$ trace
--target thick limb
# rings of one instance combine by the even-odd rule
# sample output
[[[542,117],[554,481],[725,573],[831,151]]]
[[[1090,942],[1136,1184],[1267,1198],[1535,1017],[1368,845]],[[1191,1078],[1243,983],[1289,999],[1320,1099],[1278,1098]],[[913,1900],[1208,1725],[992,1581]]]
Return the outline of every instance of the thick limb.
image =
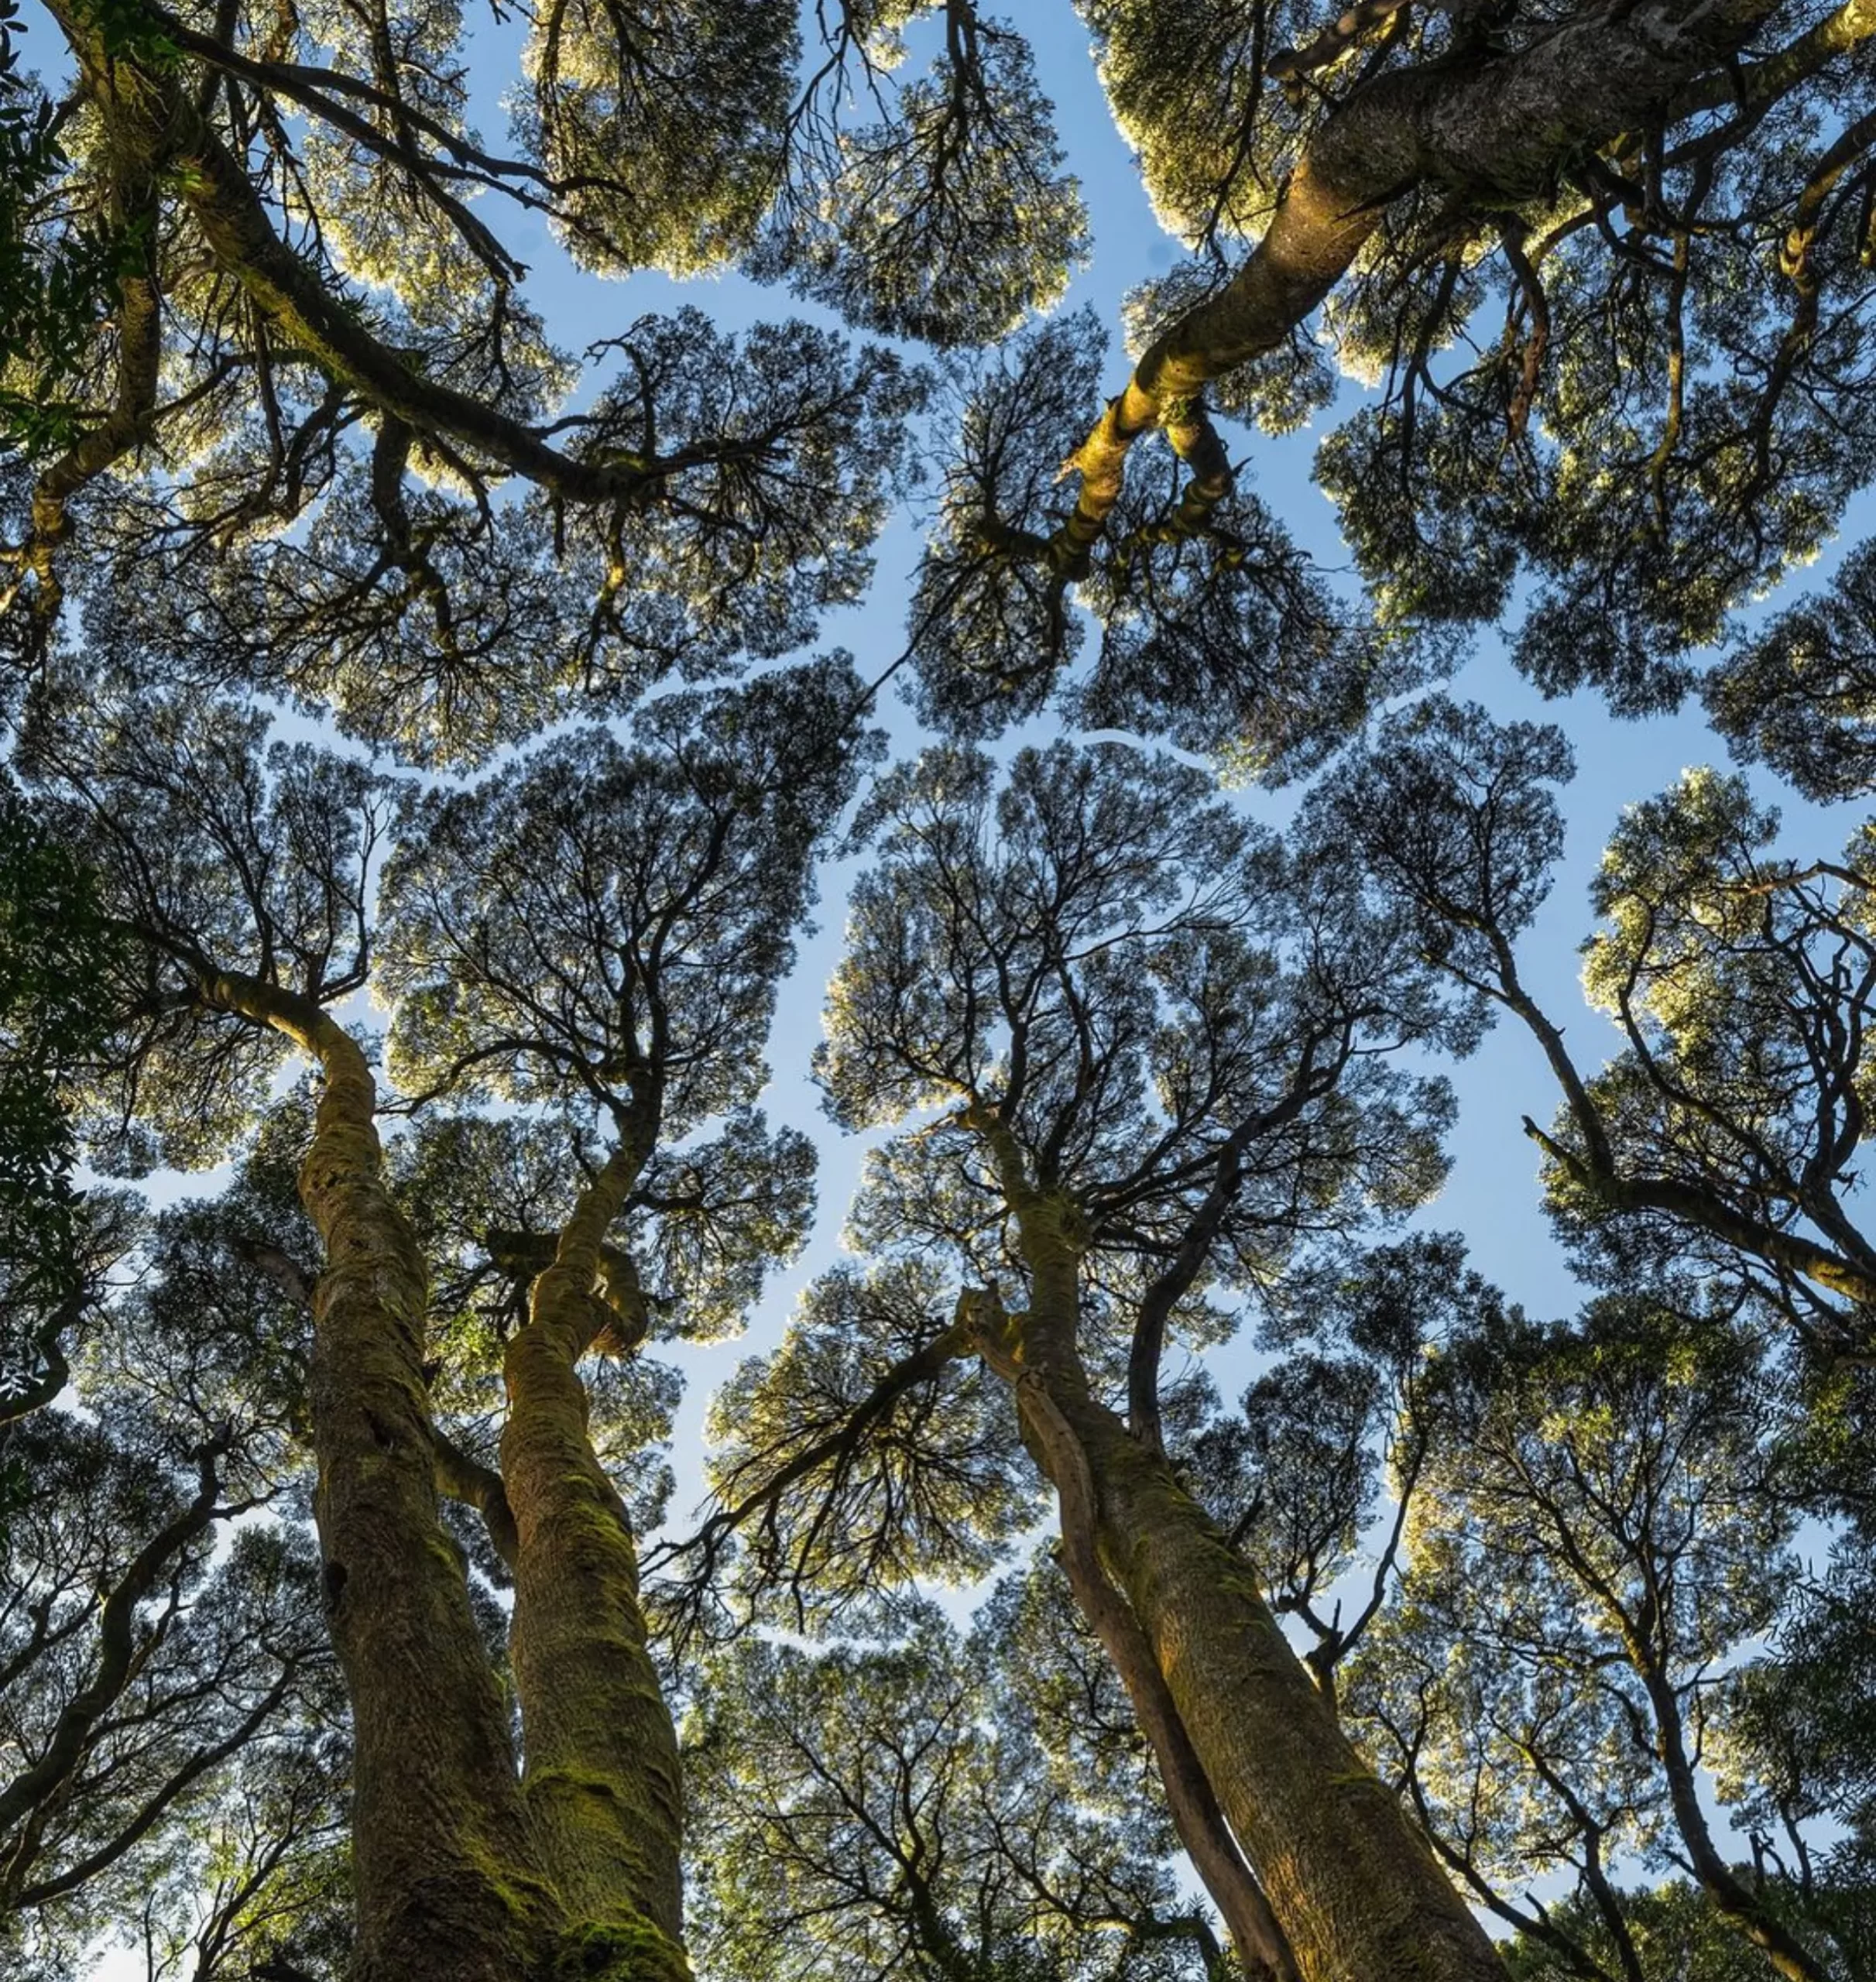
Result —
[[[1100,538],[1120,489],[1132,443],[1195,400],[1209,382],[1275,347],[1308,318],[1347,271],[1393,201],[1417,184],[1442,182],[1494,205],[1531,197],[1575,154],[1662,116],[1695,81],[1734,55],[1773,7],[1773,0],[1732,0],[1723,5],[1659,0],[1615,17],[1598,9],[1568,22],[1527,49],[1473,67],[1449,68],[1432,63],[1387,72],[1352,94],[1319,130],[1292,175],[1264,238],[1230,285],[1170,325],[1141,357],[1130,379],[1065,465],[1082,478],[1076,507],[1056,532],[1053,554],[1072,564]]]

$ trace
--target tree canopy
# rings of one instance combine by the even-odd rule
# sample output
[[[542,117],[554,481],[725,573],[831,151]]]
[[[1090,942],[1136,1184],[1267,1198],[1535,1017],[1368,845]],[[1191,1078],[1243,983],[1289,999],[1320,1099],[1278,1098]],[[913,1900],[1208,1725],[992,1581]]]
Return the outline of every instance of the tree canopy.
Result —
[[[0,1977],[211,1982],[1750,1982],[1876,1979],[1875,1245],[1863,1197],[1876,979],[1871,769],[1876,540],[1859,544],[1876,464],[1876,6],[1861,0],[1061,0],[1008,19],[973,0],[532,0],[482,12],[440,0],[0,0]],[[1473,1178],[1492,1111],[1523,1125],[1530,1177]]]

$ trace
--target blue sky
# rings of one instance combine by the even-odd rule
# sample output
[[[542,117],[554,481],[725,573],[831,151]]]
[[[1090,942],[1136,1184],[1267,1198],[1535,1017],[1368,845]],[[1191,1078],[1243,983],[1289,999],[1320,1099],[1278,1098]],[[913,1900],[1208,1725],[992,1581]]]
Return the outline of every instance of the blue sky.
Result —
[[[1607,1024],[1583,1004],[1576,948],[1590,928],[1585,887],[1622,804],[1657,793],[1688,765],[1724,760],[1695,708],[1675,718],[1618,724],[1590,697],[1547,705],[1514,675],[1494,640],[1486,638],[1453,686],[1504,718],[1521,715],[1561,722],[1575,744],[1580,773],[1566,798],[1568,849],[1551,898],[1522,951],[1531,986],[1585,1061],[1599,1061]],[[1555,1107],[1555,1084],[1523,1031],[1501,1026],[1472,1060],[1450,1071],[1462,1102],[1449,1184],[1421,1222],[1466,1233],[1476,1266],[1535,1312],[1566,1312],[1579,1297],[1538,1207],[1536,1153],[1519,1127],[1525,1113],[1547,1123]],[[774,1342],[798,1288],[831,1261],[863,1145],[827,1126],[808,1075],[808,1058],[819,1036],[820,995],[839,953],[845,869],[828,876],[816,935],[804,941],[770,1047],[775,1078],[764,1102],[772,1117],[816,1132],[822,1150],[821,1209],[813,1243],[793,1271],[779,1278],[743,1341],[681,1353],[691,1381],[674,1454],[679,1479],[673,1513],[682,1525],[701,1497],[701,1425],[708,1394],[744,1356]],[[1021,12],[1092,216],[1095,253],[1061,307],[1092,303],[1115,330],[1109,379],[1117,389],[1127,371],[1117,334],[1122,293],[1171,265],[1184,252],[1159,230],[1098,87],[1084,32],[1068,0],[1027,0]],[[608,282],[573,269],[537,218],[494,204],[483,211],[533,269],[526,292],[557,341],[572,348],[620,331],[637,315],[694,301],[729,329],[763,318],[820,314],[785,295],[733,277],[678,285],[653,274]],[[914,517],[900,515],[879,542],[876,583],[864,605],[831,617],[822,642],[852,649],[863,673],[875,673],[898,653],[920,535]],[[1257,441],[1252,455],[1255,485],[1325,564],[1343,564],[1332,512],[1309,474],[1317,428],[1281,444]],[[499,147],[506,128],[500,96],[517,75],[520,32],[513,22],[476,29],[477,122]],[[1782,806],[1793,850],[1833,852],[1848,835],[1850,816],[1810,807],[1758,777],[1755,787]],[[1254,1362],[1242,1342],[1219,1356],[1216,1373],[1227,1397],[1243,1386]],[[1295,792],[1243,795],[1260,818],[1279,825],[1296,801]],[[917,726],[897,704],[881,711],[900,749],[917,746]],[[909,36],[914,66],[928,54],[936,33],[928,21]],[[53,37],[29,25],[29,55],[43,66]],[[1872,513],[1866,503],[1846,521],[1846,540],[1863,533]],[[1840,544],[1800,583],[1826,574]],[[1010,744],[1050,733],[1038,724]]]
[[[1565,797],[1568,844],[1550,899],[1520,950],[1528,983],[1588,1065],[1617,1043],[1613,1027],[1583,1003],[1576,948],[1592,928],[1586,888],[1623,804],[1656,794],[1688,766],[1724,760],[1724,746],[1707,730],[1697,704],[1672,718],[1619,722],[1592,694],[1548,704],[1512,670],[1497,639],[1487,635],[1452,685],[1455,693],[1484,703],[1500,721],[1518,717],[1560,723],[1576,747],[1579,776]],[[1501,1025],[1471,1060],[1448,1069],[1462,1103],[1447,1188],[1416,1222],[1466,1233],[1475,1265],[1535,1313],[1566,1313],[1580,1297],[1539,1207],[1537,1153],[1520,1126],[1526,1113],[1547,1124],[1557,1102],[1555,1084],[1535,1044],[1519,1027]],[[1058,132],[1092,218],[1093,255],[1058,307],[1067,311],[1090,303],[1114,329],[1108,389],[1117,391],[1127,374],[1118,330],[1122,295],[1183,257],[1184,248],[1160,229],[1099,89],[1085,34],[1068,0],[1033,0],[1022,10],[1043,83],[1057,104]],[[771,1048],[770,1115],[821,1132],[821,1212],[814,1242],[794,1270],[777,1282],[744,1341],[682,1353],[691,1382],[677,1440],[677,1519],[694,1500],[700,1417],[708,1393],[740,1357],[773,1341],[795,1291],[832,1260],[863,1144],[824,1126],[806,1064],[819,1034],[819,995],[840,953],[842,890],[848,869],[827,875],[817,935],[801,944],[800,965],[784,993]],[[521,230],[536,263],[529,289],[552,331],[568,340],[616,331],[641,312],[694,300],[727,327],[785,315],[821,316],[785,294],[732,276],[681,285],[653,275],[609,283],[571,269],[537,225]],[[1320,562],[1332,571],[1347,568],[1329,503],[1310,478],[1315,446],[1334,414],[1280,443],[1231,430],[1233,453],[1249,448],[1254,485]],[[876,582],[863,605],[829,617],[823,643],[849,646],[868,675],[898,654],[920,534],[914,519],[902,514],[880,540]],[[1814,808],[1760,774],[1754,789],[1782,807],[1792,850],[1834,853],[1850,833],[1850,811]],[[1272,825],[1287,819],[1299,793],[1240,794],[1241,801]],[[1227,1396],[1245,1382],[1253,1363],[1242,1341],[1220,1357],[1217,1375]],[[1815,585],[1867,524],[1867,506],[1847,520],[1844,538],[1796,583]],[[880,712],[899,749],[916,748],[920,734],[907,710],[890,700]],[[914,68],[938,39],[929,19],[908,36]],[[1007,739],[1003,749],[1055,733],[1038,722]],[[1360,396],[1351,385],[1339,404],[1345,413]],[[485,114],[492,132],[499,112],[492,96]]]
[[[1687,766],[1725,757],[1695,705],[1672,718],[1618,722],[1591,694],[1548,704],[1514,674],[1495,637],[1487,635],[1451,686],[1504,721],[1514,716],[1560,723],[1575,746],[1579,774],[1565,797],[1568,845],[1549,900],[1520,951],[1528,984],[1586,1065],[1616,1043],[1613,1028],[1582,1002],[1576,950],[1591,927],[1585,890],[1622,805],[1659,791]],[[1520,1127],[1526,1113],[1547,1123],[1555,1107],[1555,1087],[1535,1045],[1519,1027],[1504,1025],[1468,1061],[1447,1068],[1462,1104],[1446,1188],[1415,1222],[1466,1233],[1476,1266],[1535,1313],[1566,1312],[1579,1295],[1538,1205],[1537,1153]],[[709,1394],[743,1356],[773,1344],[799,1288],[831,1262],[865,1144],[826,1125],[807,1067],[820,1032],[821,994],[839,955],[846,866],[826,873],[816,933],[804,940],[771,1041],[770,1116],[816,1133],[822,1157],[819,1216],[812,1243],[791,1271],[778,1278],[743,1341],[677,1353],[691,1378],[674,1452],[679,1485],[672,1512],[681,1524],[701,1497],[701,1418]],[[1058,307],[1092,306],[1113,327],[1107,389],[1117,391],[1127,373],[1118,328],[1123,293],[1183,257],[1184,248],[1160,228],[1099,88],[1085,33],[1069,0],[1028,0],[1022,19],[1057,111],[1058,133],[1091,214],[1093,252]],[[537,216],[491,198],[482,211],[530,269],[524,292],[556,341],[572,351],[619,331],[640,315],[694,303],[727,330],[795,315],[831,324],[826,312],[733,274],[682,283],[652,272],[609,280],[574,268]],[[1231,429],[1233,454],[1249,452],[1249,480],[1326,570],[1348,574],[1332,508],[1310,475],[1321,433],[1360,400],[1360,388],[1348,384],[1336,408],[1301,434],[1277,442]],[[864,675],[876,674],[898,654],[922,531],[916,513],[897,514],[876,546],[876,580],[863,603],[828,616],[821,645],[849,647]],[[494,149],[506,148],[506,94],[519,79],[523,27],[513,15],[502,24],[471,19],[472,120]],[[1783,809],[1791,849],[1818,856],[1840,848],[1853,824],[1848,808],[1818,809],[1757,773],[1754,788]],[[1843,538],[1774,602],[1819,581],[1876,513],[1866,500],[1847,520]],[[879,712],[898,752],[917,748],[921,736],[909,712],[889,692]],[[1255,1363],[1243,1340],[1221,1355],[1216,1373],[1226,1396],[1242,1387]],[[1273,826],[1286,821],[1299,794],[1241,792],[1239,801]],[[43,16],[26,0],[29,60],[46,68],[57,40]],[[938,15],[928,15],[908,33],[910,74],[941,45]],[[1034,722],[998,746],[1009,750],[1056,733],[1050,724]],[[198,1177],[159,1181],[157,1195],[216,1186]]]

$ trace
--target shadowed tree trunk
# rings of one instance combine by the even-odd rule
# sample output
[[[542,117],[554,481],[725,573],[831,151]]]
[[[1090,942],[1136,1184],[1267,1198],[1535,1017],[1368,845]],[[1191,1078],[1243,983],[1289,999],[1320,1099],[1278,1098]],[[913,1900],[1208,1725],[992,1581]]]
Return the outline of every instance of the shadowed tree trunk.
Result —
[[[1073,1208],[1020,1187],[1012,1193],[1031,1279],[1031,1308],[1010,1318],[1003,1356],[1015,1368],[1017,1406],[1032,1421],[1040,1398],[1074,1436],[1092,1490],[1099,1557],[1147,1642],[1192,1754],[1257,1873],[1305,1982],[1502,1982],[1503,1969],[1489,1939],[1446,1877],[1396,1796],[1358,1756],[1281,1631],[1247,1565],[1157,1456],[1092,1394],[1074,1336],[1079,1307],[1079,1265]],[[1029,1442],[1051,1480],[1065,1462],[1057,1441],[1045,1435]]]
[[[506,1716],[473,1618],[461,1565],[438,1519],[434,1442],[423,1365],[426,1272],[412,1233],[386,1190],[375,1120],[376,1087],[364,1053],[338,1024],[311,1001],[252,979],[225,975],[204,985],[208,1002],[283,1033],[315,1060],[325,1082],[299,1188],[326,1250],[314,1294],[310,1394],[326,1605],[354,1716],[354,1864],[359,1929],[355,1974],[362,1982],[509,1982],[541,1972],[561,1925],[561,1908],[541,1868],[514,1764]]]

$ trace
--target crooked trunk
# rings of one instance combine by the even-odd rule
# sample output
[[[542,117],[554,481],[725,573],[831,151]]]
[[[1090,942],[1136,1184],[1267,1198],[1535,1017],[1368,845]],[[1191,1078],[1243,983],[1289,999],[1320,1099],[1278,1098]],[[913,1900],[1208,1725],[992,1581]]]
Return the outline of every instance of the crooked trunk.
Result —
[[[621,1321],[596,1298],[605,1232],[622,1203],[640,1159],[624,1147],[609,1159],[562,1233],[554,1260],[534,1281],[529,1322],[510,1343],[505,1365],[509,1411],[502,1442],[502,1473],[517,1538],[511,1653],[523,1715],[526,1800],[543,1855],[570,1914],[615,1961],[601,1971],[639,1982],[688,1982],[681,1948],[680,1778],[675,1731],[650,1657],[640,1600],[636,1545],[627,1511],[594,1452],[588,1430],[588,1397],[575,1365],[602,1328]]]
[[[314,1291],[310,1401],[318,1479],[315,1499],[328,1620],[352,1703],[354,1727],[353,1850],[358,1916],[356,1982],[510,1982],[537,1973],[558,1928],[557,1908],[537,1871],[503,1707],[474,1620],[459,1556],[438,1521],[432,1434],[422,1366],[427,1281],[420,1250],[383,1183],[372,1073],[357,1044],[316,1005],[252,980],[225,978],[209,988],[214,1003],[286,1033],[317,1060],[325,1081],[300,1191],[324,1243],[326,1263]]]

